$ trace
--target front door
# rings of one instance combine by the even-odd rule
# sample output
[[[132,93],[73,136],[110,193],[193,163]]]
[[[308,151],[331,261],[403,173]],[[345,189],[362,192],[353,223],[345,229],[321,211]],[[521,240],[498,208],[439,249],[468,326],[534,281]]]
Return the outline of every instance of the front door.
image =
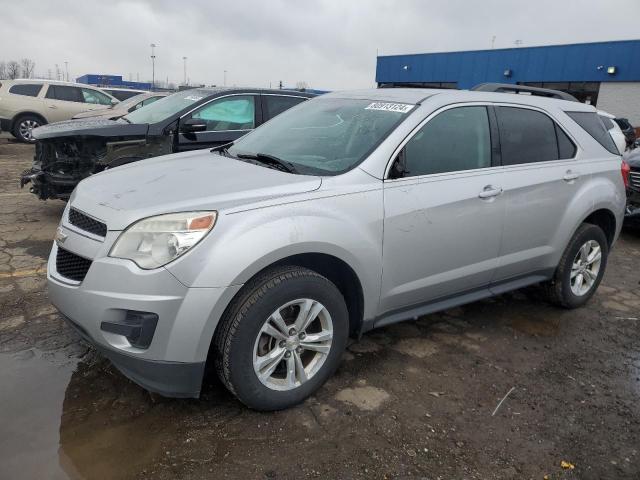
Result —
[[[488,285],[496,268],[505,210],[501,170],[492,159],[492,140],[488,107],[480,105],[447,108],[431,118],[412,135],[401,150],[396,161],[400,166],[391,170],[391,178],[384,181],[384,210],[383,271],[380,314],[422,304],[440,298],[464,292]]]
[[[248,95],[233,95],[217,98],[201,106],[180,119],[179,124],[191,118],[204,120],[207,125],[207,130],[200,132],[182,132],[179,128],[178,145],[178,151],[201,149],[222,145],[234,141],[252,130],[258,122],[258,108],[259,104],[256,100],[256,95]]]

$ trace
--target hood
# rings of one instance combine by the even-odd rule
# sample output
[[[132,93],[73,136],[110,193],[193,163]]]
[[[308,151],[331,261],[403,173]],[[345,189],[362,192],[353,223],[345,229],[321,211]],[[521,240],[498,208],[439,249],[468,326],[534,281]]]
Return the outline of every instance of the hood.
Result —
[[[318,189],[321,183],[320,177],[291,174],[212,153],[208,150],[200,150],[143,160],[94,175],[79,183],[70,199],[71,205],[93,216],[106,222],[109,230],[122,230],[135,221],[149,216],[166,213],[195,210],[224,210],[265,200],[308,192]]]
[[[92,110],[80,113],[74,116],[73,119],[84,119],[88,118],[101,119],[110,119],[116,117],[120,117],[128,113],[126,109],[118,108],[118,104],[105,109],[97,110]]]
[[[93,118],[65,121],[50,124],[39,127],[33,130],[33,135],[36,140],[40,140],[63,137],[76,136],[99,136],[103,137],[122,136],[129,136],[146,135],[148,128],[148,124],[130,124],[123,121],[115,121],[97,117],[99,118]]]

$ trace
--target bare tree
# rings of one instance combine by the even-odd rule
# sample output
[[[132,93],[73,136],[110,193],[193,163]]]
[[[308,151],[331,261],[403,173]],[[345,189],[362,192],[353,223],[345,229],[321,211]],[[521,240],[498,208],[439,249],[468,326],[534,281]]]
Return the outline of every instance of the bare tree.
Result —
[[[6,79],[7,77],[7,70],[6,63],[5,61],[1,61],[0,64],[0,80],[2,79]]]
[[[299,81],[297,82],[296,83],[296,89],[299,90],[304,90],[308,88],[310,88],[309,87],[306,81]]]
[[[31,78],[33,75],[34,68],[36,63],[32,60],[27,58],[23,58],[20,63],[21,65],[22,73],[22,77],[25,78]]]
[[[15,79],[19,77],[20,73],[20,66],[18,62],[14,60],[7,62],[7,78],[10,79]]]

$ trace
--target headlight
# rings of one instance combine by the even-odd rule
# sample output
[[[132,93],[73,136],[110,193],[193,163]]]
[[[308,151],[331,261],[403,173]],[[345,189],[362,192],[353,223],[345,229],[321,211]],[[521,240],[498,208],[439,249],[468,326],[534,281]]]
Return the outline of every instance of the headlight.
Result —
[[[141,220],[128,227],[119,237],[109,253],[110,257],[130,259],[143,269],[153,269],[163,266],[177,258],[186,252],[199,242],[214,226],[217,216],[217,212],[200,212],[188,212],[160,215]]]

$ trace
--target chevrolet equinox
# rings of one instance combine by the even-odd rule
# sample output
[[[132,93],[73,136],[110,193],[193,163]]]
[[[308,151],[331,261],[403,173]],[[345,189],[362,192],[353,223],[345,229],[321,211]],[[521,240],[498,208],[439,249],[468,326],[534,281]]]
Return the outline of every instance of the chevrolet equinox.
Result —
[[[625,164],[593,107],[573,101],[512,93],[410,89],[377,89],[327,94],[297,105],[229,145],[157,157],[93,175],[78,184],[65,208],[48,263],[49,297],[76,330],[131,379],[147,389],[171,397],[198,397],[207,360],[211,362],[225,386],[247,406],[260,410],[282,409],[298,403],[317,390],[337,368],[350,335],[357,337],[368,330],[542,282],[551,301],[564,308],[580,307],[591,298],[603,277],[609,252],[620,231],[625,207]]]

